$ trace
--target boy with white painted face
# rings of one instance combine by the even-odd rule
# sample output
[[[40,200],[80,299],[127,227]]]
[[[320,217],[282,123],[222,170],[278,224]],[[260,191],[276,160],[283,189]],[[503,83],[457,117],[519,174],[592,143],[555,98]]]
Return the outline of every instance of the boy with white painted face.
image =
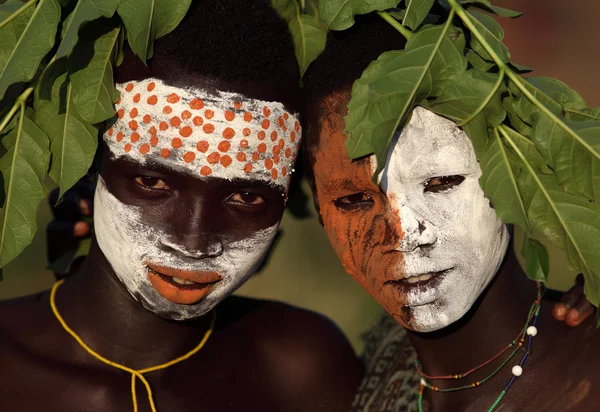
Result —
[[[452,122],[421,107],[414,108],[410,120],[391,143],[385,166],[375,185],[372,180],[375,163],[373,156],[351,161],[345,149],[344,121],[352,84],[368,64],[382,52],[402,45],[403,39],[384,22],[367,17],[358,19],[351,31],[329,35],[327,50],[312,66],[305,80],[309,108],[306,152],[312,168],[313,191],[323,224],[335,250],[348,273],[366,289],[407,332],[408,338],[388,321],[383,321],[366,348],[371,357],[366,376],[353,405],[353,411],[416,411],[420,377],[406,369],[414,366],[418,352],[423,411],[475,411],[488,410],[533,411],[595,410],[599,395],[592,388],[600,382],[596,352],[600,344],[592,320],[579,329],[570,329],[552,320],[551,305],[540,304],[536,285],[525,276],[510,245],[509,230],[499,219],[479,185],[481,171],[469,137]],[[522,345],[534,349],[527,357]],[[539,317],[530,317],[540,307]]]
[[[121,96],[117,104],[117,117],[104,134],[103,156],[95,198],[95,242],[80,271],[48,292],[0,305],[0,350],[2,411],[132,411],[132,398],[141,411],[172,411],[346,411],[363,370],[343,335],[323,317],[278,303],[229,296],[251,275],[268,251],[284,209],[293,163],[302,133],[297,114],[298,72],[288,28],[266,1],[230,2],[196,2],[184,22],[172,33],[156,43],[153,60],[147,68],[128,51],[116,75]],[[161,365],[161,370],[143,371]]]

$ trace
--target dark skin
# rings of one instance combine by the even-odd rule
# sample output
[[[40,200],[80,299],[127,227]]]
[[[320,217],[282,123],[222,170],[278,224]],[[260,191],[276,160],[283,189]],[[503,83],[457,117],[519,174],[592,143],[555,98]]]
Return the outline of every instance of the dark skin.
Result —
[[[496,277],[471,310],[458,323],[439,331],[425,334],[409,331],[409,337],[418,354],[426,374],[441,375],[465,371],[484,362],[499,351],[512,340],[523,326],[531,304],[536,297],[535,284],[527,279],[520,267],[515,255],[511,249]],[[524,373],[513,385],[501,404],[511,405],[511,410],[526,411],[548,410],[553,411],[594,410],[599,398],[597,393],[590,389],[600,382],[595,369],[600,366],[595,354],[600,343],[593,318],[588,319],[578,328],[570,328],[553,320],[551,302],[545,301],[542,305],[537,327],[538,333],[533,340],[532,353],[524,365]],[[518,354],[498,375],[476,389],[450,393],[435,393],[429,390],[425,392],[426,411],[446,411],[450,410],[473,411],[487,410],[507,384],[512,375],[511,367],[518,363],[522,354]],[[462,383],[467,384],[484,378],[502,362],[498,359],[493,364],[474,373]],[[436,380],[434,384],[442,388],[456,386],[457,381]]]
[[[190,359],[169,368],[146,375],[154,391],[158,411],[347,411],[362,375],[362,367],[342,333],[327,319],[317,314],[280,303],[239,297],[228,297],[217,306],[217,322],[215,330],[205,347]],[[0,360],[4,384],[0,388],[4,409],[12,411],[131,411],[130,375],[103,364],[89,355],[61,327],[50,310],[49,293],[45,293],[5,302],[0,305]],[[112,160],[105,155],[100,174],[111,192],[123,203],[139,207],[145,222],[166,232],[179,243],[193,250],[207,248],[209,242],[238,240],[276,223],[282,217],[284,202],[281,191],[263,183],[210,178],[205,180],[151,165],[141,166],[125,160]],[[57,305],[66,322],[91,347],[103,356],[135,369],[157,365],[181,356],[198,345],[208,328],[212,314],[187,322],[170,321],[145,310],[119,281],[96,242],[81,267],[57,292]],[[250,97],[263,98],[261,90],[271,91],[256,84],[241,91],[213,80],[203,83],[198,78],[195,85],[241,92]],[[141,412],[150,410],[143,387],[138,381],[138,400]],[[92,211],[88,203],[81,202],[84,213]]]
[[[492,282],[471,309],[460,321],[439,331],[427,333],[409,332],[409,337],[422,363],[424,372],[430,375],[446,375],[464,372],[488,360],[513,340],[525,324],[528,311],[536,296],[536,285],[528,280],[519,265],[511,248],[501,268]],[[540,411],[596,410],[599,396],[592,388],[600,383],[596,370],[600,365],[596,354],[600,343],[593,318],[589,318],[578,328],[571,328],[554,320],[552,305],[544,301],[537,324],[538,334],[533,340],[533,352],[525,364],[523,373],[500,404],[499,410]],[[341,260],[355,252],[360,245],[344,245],[345,220],[363,221],[349,213],[348,203],[356,204],[351,209],[360,216],[376,214],[381,221],[387,209],[385,195],[371,182],[370,165],[366,159],[351,162],[344,149],[343,122],[348,97],[337,96],[338,104],[327,103],[320,123],[328,125],[320,129],[320,146],[314,149],[314,173],[319,205],[326,229]],[[519,362],[521,354],[517,356],[494,377],[478,388],[443,394],[426,389],[424,405],[426,411],[486,411],[494,402],[512,376],[511,367]],[[345,267],[376,299],[389,304],[383,289],[369,288],[371,276],[381,276],[381,273],[365,273],[354,265],[365,261],[346,259]],[[463,380],[437,380],[432,383],[441,388],[461,386],[485,378],[506,358],[502,357]],[[341,198],[322,190],[337,179],[348,183],[338,188]],[[354,238],[364,234],[355,231],[351,223],[347,223]],[[331,215],[333,209],[339,207],[342,203],[344,211]],[[384,244],[386,240],[377,239],[378,244]],[[570,303],[575,292],[568,296]],[[385,233],[393,234],[391,229]]]

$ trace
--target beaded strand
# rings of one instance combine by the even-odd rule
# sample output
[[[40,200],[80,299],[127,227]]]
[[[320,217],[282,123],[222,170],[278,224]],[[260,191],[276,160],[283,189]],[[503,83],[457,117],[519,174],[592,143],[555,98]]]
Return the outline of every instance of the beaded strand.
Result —
[[[537,299],[533,302],[528,314],[526,323],[515,339],[494,356],[483,363],[462,374],[433,376],[427,375],[422,371],[420,362],[417,359],[415,365],[417,371],[421,376],[420,386],[418,396],[418,411],[423,412],[423,400],[425,387],[437,392],[448,393],[478,387],[499,373],[510,360],[521,350],[525,351],[519,363],[512,368],[513,375],[504,389],[489,408],[488,412],[494,411],[517,378],[522,374],[524,364],[531,352],[532,343],[532,339],[537,333],[536,324],[539,316],[541,304],[541,299],[543,294],[541,284],[537,282]],[[452,388],[441,389],[430,384],[426,379],[462,379],[474,372],[489,364],[515,345],[518,345],[501,364],[482,380],[473,382],[470,384]],[[527,340],[527,348],[523,348],[526,338]]]

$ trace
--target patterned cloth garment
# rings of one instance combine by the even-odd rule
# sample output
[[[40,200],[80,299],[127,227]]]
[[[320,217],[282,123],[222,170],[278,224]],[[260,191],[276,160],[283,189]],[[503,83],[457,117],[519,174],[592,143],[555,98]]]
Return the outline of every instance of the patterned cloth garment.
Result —
[[[354,399],[350,412],[416,412],[420,377],[415,368],[415,353],[404,328],[395,321],[391,316],[384,314],[376,323],[362,338],[365,345],[363,360],[366,369],[364,378]]]

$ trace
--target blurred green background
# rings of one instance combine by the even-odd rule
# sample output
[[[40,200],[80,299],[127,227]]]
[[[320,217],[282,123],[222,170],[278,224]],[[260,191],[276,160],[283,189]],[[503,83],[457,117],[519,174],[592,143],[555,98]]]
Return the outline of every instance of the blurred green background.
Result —
[[[279,300],[318,311],[332,318],[343,330],[358,351],[362,348],[359,337],[381,312],[380,308],[344,271],[334,254],[325,233],[320,226],[313,209],[313,218],[298,221],[286,213],[282,223],[284,233],[266,269],[251,279],[239,290],[238,294]],[[560,79],[582,94],[590,106],[600,106],[600,82],[597,78],[597,73],[600,68],[600,54],[595,42],[600,36],[600,2],[592,0],[579,0],[571,3],[561,0],[499,0],[494,4],[526,12],[523,17],[513,20],[503,19],[502,23],[505,29],[505,42],[510,48],[513,62],[536,68],[535,75],[546,75]],[[50,218],[50,212],[47,204],[43,204],[39,211],[38,222],[40,230],[33,243],[21,256],[4,269],[4,281],[0,283],[0,300],[32,293],[49,288],[53,281],[53,276],[45,268],[45,234],[43,229]],[[551,251],[552,262],[551,286],[564,289],[571,285],[571,278],[563,274],[569,270],[561,252]]]

